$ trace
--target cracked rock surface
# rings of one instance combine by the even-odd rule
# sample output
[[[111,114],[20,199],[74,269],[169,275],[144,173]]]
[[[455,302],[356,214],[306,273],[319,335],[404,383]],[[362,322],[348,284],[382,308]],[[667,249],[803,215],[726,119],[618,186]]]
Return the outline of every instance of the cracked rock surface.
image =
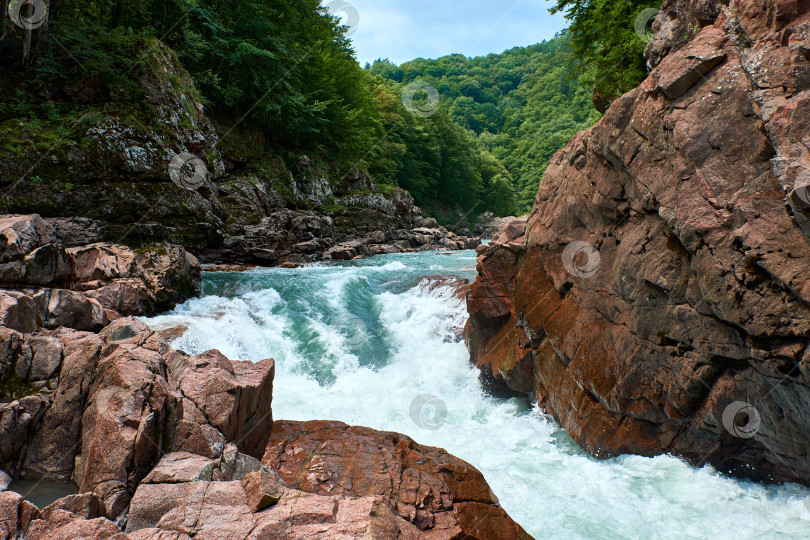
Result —
[[[698,464],[708,462],[725,471],[756,478],[810,484],[810,352],[807,348],[810,331],[810,202],[805,185],[810,184],[810,17],[807,2],[735,0],[729,2],[666,0],[657,21],[655,39],[648,49],[654,69],[641,86],[616,100],[596,127],[577,136],[551,160],[525,228],[514,222],[490,245],[479,249],[478,279],[467,302],[471,317],[465,332],[474,362],[498,382],[533,397],[592,455],[606,457],[624,453],[647,455],[673,453]],[[567,246],[591,246],[566,259]]]

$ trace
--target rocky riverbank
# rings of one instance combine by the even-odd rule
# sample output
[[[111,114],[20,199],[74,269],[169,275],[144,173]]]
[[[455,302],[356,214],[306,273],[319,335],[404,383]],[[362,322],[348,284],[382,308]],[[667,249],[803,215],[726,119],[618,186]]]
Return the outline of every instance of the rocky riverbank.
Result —
[[[65,497],[40,510],[12,491],[0,492],[0,538],[209,538],[213,539],[256,538],[530,538],[500,507],[480,472],[440,449],[421,446],[405,436],[331,422],[273,422],[272,405],[274,361],[232,362],[214,350],[192,357],[171,349],[165,339],[136,320],[123,317],[96,334],[63,328],[25,334],[0,326],[0,467],[12,478],[72,481],[81,494]]]
[[[551,160],[529,219],[512,221],[491,245],[479,248],[478,277],[468,302],[470,317],[466,334],[474,362],[495,381],[536,399],[593,456],[676,454],[697,464],[710,463],[722,470],[759,479],[810,483],[809,371],[810,269],[807,186],[810,170],[807,113],[810,65],[808,61],[808,10],[801,2],[729,2],[666,0],[655,26],[655,37],[648,50],[654,70],[640,87],[616,100],[595,128],[578,136]]]

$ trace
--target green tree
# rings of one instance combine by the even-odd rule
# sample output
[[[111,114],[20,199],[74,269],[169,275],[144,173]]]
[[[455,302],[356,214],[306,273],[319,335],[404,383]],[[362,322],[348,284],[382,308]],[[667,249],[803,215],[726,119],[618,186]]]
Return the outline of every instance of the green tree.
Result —
[[[637,86],[646,76],[646,64],[643,54],[645,42],[635,31],[636,18],[645,8],[659,8],[662,2],[655,0],[556,0],[556,5],[549,10],[553,13],[563,12],[566,19],[571,23],[568,31],[571,37],[573,75],[580,77],[583,83],[592,87],[607,99],[615,98]]]

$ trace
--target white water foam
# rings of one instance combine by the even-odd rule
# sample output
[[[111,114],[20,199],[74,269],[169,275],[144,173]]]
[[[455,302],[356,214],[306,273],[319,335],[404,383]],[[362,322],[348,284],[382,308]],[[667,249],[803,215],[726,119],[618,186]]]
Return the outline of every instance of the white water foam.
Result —
[[[216,347],[229,357],[256,360],[272,356],[278,361],[273,404],[274,417],[295,420],[329,419],[407,434],[420,443],[442,447],[480,469],[510,515],[537,538],[680,539],[810,538],[810,510],[804,503],[809,491],[794,485],[770,487],[723,477],[708,467],[696,469],[668,455],[651,458],[627,456],[599,462],[584,454],[554,422],[517,400],[494,399],[483,394],[465,347],[453,338],[466,318],[464,306],[449,287],[428,287],[423,283],[399,293],[386,290],[369,296],[370,331],[377,325],[385,332],[369,360],[347,343],[346,336],[328,324],[328,310],[346,311],[346,302],[357,298],[363,286],[390,278],[384,272],[403,271],[406,265],[397,260],[380,266],[346,268],[322,266],[299,271],[295,279],[312,279],[306,298],[286,296],[270,286],[231,297],[209,296],[189,301],[170,314],[146,320],[155,329],[184,325],[189,329],[172,345],[193,354]],[[408,414],[412,400],[423,393],[438,396],[447,406],[446,422],[436,430],[420,428]],[[262,273],[273,276],[279,291],[288,285],[284,274]]]

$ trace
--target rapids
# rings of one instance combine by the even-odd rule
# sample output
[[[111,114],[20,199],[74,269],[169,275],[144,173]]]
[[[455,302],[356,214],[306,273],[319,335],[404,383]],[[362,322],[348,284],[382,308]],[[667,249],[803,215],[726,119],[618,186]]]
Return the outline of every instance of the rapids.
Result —
[[[169,313],[145,320],[155,330],[175,329],[174,348],[195,354],[215,347],[232,359],[276,358],[273,406],[274,418],[299,420],[328,419],[408,434],[419,443],[441,447],[479,468],[510,515],[536,538],[577,539],[810,538],[810,491],[796,485],[768,486],[726,478],[707,466],[697,469],[667,455],[651,458],[624,456],[600,462],[586,455],[558,425],[524,400],[490,397],[483,392],[459,333],[466,319],[465,303],[448,287],[422,278],[442,274],[474,279],[475,253],[466,251],[389,255],[358,261],[293,269],[262,269],[239,273],[205,273],[202,298],[190,300]]]

